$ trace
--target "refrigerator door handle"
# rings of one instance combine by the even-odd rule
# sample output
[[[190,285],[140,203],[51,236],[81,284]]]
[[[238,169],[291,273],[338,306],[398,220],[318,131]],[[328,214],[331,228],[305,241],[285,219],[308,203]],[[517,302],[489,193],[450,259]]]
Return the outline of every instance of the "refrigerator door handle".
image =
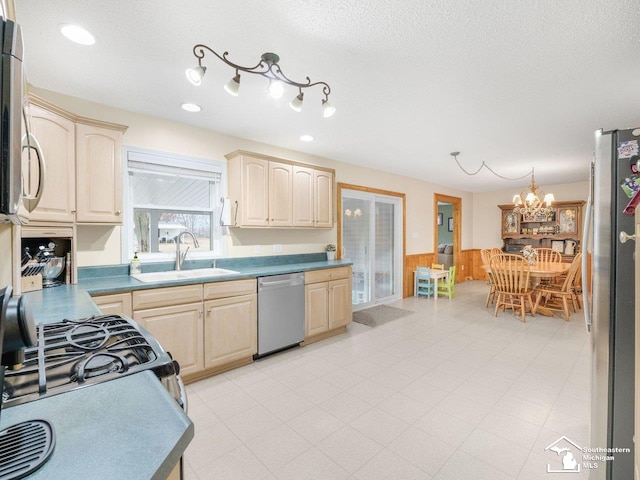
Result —
[[[588,247],[589,243],[589,236],[592,230],[593,200],[594,178],[594,164],[593,160],[590,166],[589,185],[589,196],[586,204],[585,221],[583,227],[583,233],[582,237],[583,247]],[[582,289],[584,310],[585,324],[588,333],[591,331],[592,317],[592,308],[589,302],[589,290],[587,270],[588,264],[588,255],[584,254],[581,261],[582,275]],[[587,248],[583,248],[583,251],[588,252]]]

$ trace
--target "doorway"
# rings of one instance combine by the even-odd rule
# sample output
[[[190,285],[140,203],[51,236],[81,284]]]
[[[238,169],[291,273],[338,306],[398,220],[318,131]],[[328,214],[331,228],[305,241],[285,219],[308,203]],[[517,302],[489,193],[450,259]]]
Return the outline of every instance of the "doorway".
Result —
[[[451,265],[455,266],[460,263],[461,221],[461,198],[442,194],[434,193],[434,247],[435,263],[443,263],[438,260],[439,254],[443,255],[442,259],[446,258],[450,249],[445,248],[445,252],[439,252],[439,244],[452,245],[452,250],[453,258],[449,260]],[[456,277],[461,279],[461,272],[456,268]]]
[[[339,185],[339,229],[338,236],[340,256],[352,261],[352,302],[354,310],[359,310],[373,305],[402,299],[402,292],[404,248],[404,195],[370,189],[361,187]]]

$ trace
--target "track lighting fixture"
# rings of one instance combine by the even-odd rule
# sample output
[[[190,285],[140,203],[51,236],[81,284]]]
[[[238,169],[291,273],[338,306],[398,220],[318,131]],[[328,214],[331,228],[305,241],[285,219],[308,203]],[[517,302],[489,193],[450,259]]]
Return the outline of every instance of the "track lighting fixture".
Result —
[[[236,74],[224,87],[227,92],[234,96],[238,96],[240,83],[240,76],[239,71],[261,75],[269,80],[268,91],[273,98],[280,98],[284,92],[284,83],[298,88],[299,94],[290,101],[289,105],[295,112],[301,112],[304,95],[301,89],[321,85],[324,96],[322,100],[322,113],[325,118],[332,116],[336,110],[328,101],[331,90],[330,86],[325,82],[311,82],[310,78],[306,76],[306,82],[302,83],[291,80],[284,75],[278,63],[280,59],[278,55],[273,53],[263,53],[258,64],[252,67],[244,67],[231,62],[227,57],[229,53],[225,51],[221,56],[209,47],[199,43],[193,47],[194,56],[198,59],[198,67],[186,69],[186,77],[193,84],[199,87],[206,72],[206,67],[202,65],[203,59],[208,51],[228,65],[235,69]]]

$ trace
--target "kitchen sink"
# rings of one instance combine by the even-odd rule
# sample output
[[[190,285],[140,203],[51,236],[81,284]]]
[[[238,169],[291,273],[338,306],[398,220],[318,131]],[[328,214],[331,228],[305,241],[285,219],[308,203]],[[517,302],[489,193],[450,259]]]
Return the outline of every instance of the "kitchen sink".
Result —
[[[205,269],[181,270],[143,273],[134,275],[131,277],[145,283],[187,279],[213,277],[240,273],[236,271],[220,268],[203,268]]]

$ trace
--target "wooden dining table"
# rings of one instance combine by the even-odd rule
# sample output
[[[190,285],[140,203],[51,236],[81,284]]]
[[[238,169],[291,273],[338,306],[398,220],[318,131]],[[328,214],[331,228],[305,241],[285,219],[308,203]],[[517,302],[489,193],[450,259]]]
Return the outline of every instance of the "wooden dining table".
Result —
[[[541,279],[550,279],[558,276],[567,273],[571,267],[571,263],[539,262],[535,262],[529,266],[530,276],[530,283],[533,289],[539,284]],[[553,311],[541,305],[540,304],[535,312],[547,316],[553,316]],[[480,267],[487,272],[491,271],[489,264],[484,264]]]

